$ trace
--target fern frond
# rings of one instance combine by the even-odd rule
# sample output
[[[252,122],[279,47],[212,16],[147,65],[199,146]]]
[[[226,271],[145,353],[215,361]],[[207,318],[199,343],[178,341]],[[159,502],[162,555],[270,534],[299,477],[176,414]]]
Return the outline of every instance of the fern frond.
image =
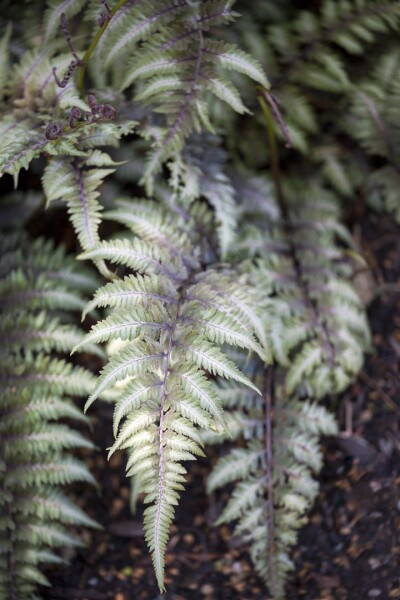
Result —
[[[297,533],[318,492],[318,485],[313,477],[321,469],[321,455],[318,442],[321,435],[333,435],[338,431],[333,417],[323,408],[308,401],[299,402],[294,398],[286,397],[280,388],[272,398],[269,391],[264,396],[263,410],[247,408],[247,418],[253,422],[254,432],[244,448],[234,449],[217,463],[208,480],[208,491],[213,491],[229,483],[235,483],[234,490],[217,523],[236,521],[235,533],[250,545],[251,556],[256,569],[264,580],[274,598],[284,599],[284,587],[288,573],[293,567],[289,552],[296,542]]]
[[[316,7],[292,11],[289,6],[280,4],[280,9],[284,16],[272,24],[267,18],[268,12],[261,3],[242,8],[248,29],[246,33],[234,24],[232,29],[236,30],[236,39],[259,58],[268,71],[275,93],[279,99],[282,111],[293,146],[309,159],[314,149],[315,134],[319,135],[319,140],[337,145],[340,153],[347,150],[335,134],[338,126],[338,115],[347,115],[349,111],[349,98],[358,87],[357,76],[365,66],[367,74],[375,61],[368,62],[375,52],[381,56],[381,42],[384,38],[389,48],[391,41],[396,45],[400,24],[400,10],[397,2],[369,0],[351,0],[344,2],[324,0]],[[260,150],[263,158],[267,158],[260,146],[258,124],[249,123],[243,143],[239,142],[240,149],[247,158],[247,164],[264,166],[259,160]],[[240,88],[245,97],[251,94],[251,90],[245,87]],[[228,127],[236,132],[239,124],[230,122]],[[356,68],[352,68],[354,60],[361,59]],[[315,160],[320,163],[320,157],[316,153]],[[282,137],[277,126],[276,134]],[[351,127],[344,132],[351,133]]]
[[[66,202],[71,220],[83,250],[91,250],[99,241],[98,228],[101,221],[101,212],[102,208],[97,199],[100,194],[98,190],[106,176],[113,173],[115,164],[108,155],[95,149],[82,159],[76,157],[71,159],[65,158],[51,159],[44,172],[42,180],[43,187],[48,203],[59,199]],[[107,270],[103,262],[96,263],[100,271],[107,275]]]
[[[59,72],[66,71],[71,63],[70,55],[55,56],[57,44],[52,41],[55,31],[59,32],[61,15],[71,16],[79,12],[84,4],[79,0],[68,0],[64,2],[50,2],[44,18],[44,47],[21,53],[21,59],[14,65],[8,86],[10,102],[0,121],[1,144],[0,161],[0,176],[6,173],[12,174],[16,187],[21,169],[28,169],[33,159],[45,156],[48,162],[42,182],[49,203],[55,200],[66,200],[72,223],[84,250],[92,248],[98,240],[98,229],[101,218],[101,206],[98,201],[99,189],[105,177],[114,171],[115,164],[108,155],[100,151],[100,147],[107,145],[118,145],[120,138],[132,132],[136,123],[129,119],[118,122],[106,122],[116,116],[116,110],[109,105],[98,104],[94,107],[89,95],[86,102],[80,95],[72,79],[60,90],[53,75],[53,68]],[[100,261],[97,265],[104,276],[112,277]]]
[[[60,18],[63,13],[68,19],[80,12],[84,4],[84,0],[67,0],[60,3],[58,0],[48,0],[47,4],[48,6],[45,12],[44,19],[44,42],[45,44],[59,32],[60,26]]]
[[[177,301],[174,295],[174,288],[167,285],[169,280],[161,281],[159,277],[152,275],[146,275],[142,276],[139,274],[127,276],[122,280],[117,280],[97,290],[92,301],[86,305],[83,315],[84,317],[95,308],[108,306],[118,309],[122,309],[134,310],[136,306],[147,308],[150,304],[157,307],[163,304],[176,304]]]
[[[259,209],[253,217],[264,223],[264,235],[260,237],[255,228],[250,225],[244,244],[253,255],[260,257],[261,261],[254,272],[254,283],[261,286],[265,297],[276,295],[268,308],[272,313],[268,334],[276,360],[287,369],[286,380],[287,391],[291,393],[301,388],[307,396],[321,397],[329,393],[342,391],[361,368],[364,352],[370,347],[370,335],[365,313],[350,281],[352,273],[336,240],[341,239],[348,243],[348,234],[338,222],[338,211],[334,196],[324,191],[310,188],[308,192],[308,198],[300,206],[294,203],[294,196],[289,196],[288,214],[276,223],[264,212],[264,222]]]
[[[126,340],[122,349],[113,354],[100,376],[87,402],[87,407],[103,392],[117,384],[122,387],[114,416],[115,443],[110,450],[110,455],[118,449],[129,449],[128,474],[139,475],[140,489],[146,494],[145,531],[159,585],[163,590],[164,559],[169,529],[184,481],[184,470],[179,463],[202,455],[201,438],[196,430],[199,425],[215,431],[225,429],[224,415],[214,384],[205,377],[206,372],[234,380],[258,392],[256,387],[218,347],[223,344],[234,344],[265,356],[265,351],[257,341],[249,326],[248,315],[252,310],[249,305],[245,311],[246,286],[245,281],[237,281],[227,269],[216,272],[211,265],[201,264],[201,244],[208,243],[197,236],[195,221],[200,211],[194,203],[192,214],[180,217],[153,203],[147,207],[132,201],[131,211],[127,200],[108,215],[113,220],[126,223],[137,236],[100,244],[83,257],[102,258],[140,272],[138,276],[129,274],[123,281],[115,280],[99,290],[89,307],[109,306],[112,314],[95,326],[86,338],[87,342],[121,339]],[[187,218],[192,219],[194,238],[188,237]],[[240,303],[221,301],[224,295],[242,299]]]
[[[366,83],[362,82],[352,95],[352,104],[350,112],[344,120],[343,126],[360,145],[371,159],[378,157],[386,163],[378,167],[371,161],[370,170],[363,187],[369,201],[374,208],[383,208],[395,214],[397,220],[400,216],[397,190],[400,179],[400,171],[397,150],[400,140],[399,114],[400,86],[398,82],[400,70],[400,55],[397,49],[384,55],[375,68],[372,75]]]
[[[123,56],[127,63],[127,69],[120,77],[121,90],[125,90],[133,84],[137,86],[137,99],[151,106],[154,113],[164,114],[162,126],[152,123],[143,134],[153,142],[154,150],[150,153],[144,177],[148,190],[152,189],[154,176],[160,169],[162,164],[181,152],[188,137],[194,130],[199,131],[204,126],[211,126],[206,99],[211,94],[239,113],[245,113],[246,109],[235,86],[222,73],[223,69],[243,74],[268,88],[268,82],[258,61],[232,45],[211,38],[211,28],[227,23],[236,16],[231,9],[232,1],[207,0],[202,2],[190,3],[174,0],[163,6],[153,0],[143,5],[126,6],[115,15],[98,44],[96,51],[97,64],[105,63],[109,69],[113,69]]]
[[[48,585],[39,568],[43,560],[53,562],[58,559],[50,550],[64,545],[75,546],[82,545],[81,539],[68,531],[71,525],[97,527],[96,523],[60,492],[60,486],[80,481],[91,484],[97,484],[83,462],[68,457],[68,450],[79,447],[91,449],[93,445],[82,434],[59,422],[62,417],[84,420],[81,414],[71,401],[70,396],[83,394],[92,383],[92,374],[81,368],[75,369],[64,360],[56,360],[54,352],[66,353],[82,338],[82,332],[70,322],[72,312],[81,307],[82,299],[68,282],[77,266],[59,249],[55,250],[50,242],[38,240],[31,244],[26,235],[4,235],[1,242],[0,279],[4,315],[0,324],[1,354],[0,377],[1,398],[0,405],[0,505],[2,517],[0,521],[0,597],[19,599],[32,597],[37,583]],[[64,291],[72,301],[61,303],[58,285],[64,279]],[[60,272],[51,271],[60,265]],[[86,280],[86,287],[93,286]],[[78,278],[84,279],[84,272]]]
[[[217,137],[204,134],[200,136],[193,136],[187,143],[183,154],[170,161],[171,178],[170,182],[178,197],[183,198],[187,201],[193,201],[200,197],[205,198],[215,211],[215,219],[217,224],[218,240],[222,258],[226,257],[228,250],[235,240],[237,219],[237,206],[234,188],[225,170],[226,156],[224,152],[218,145],[220,141]]]

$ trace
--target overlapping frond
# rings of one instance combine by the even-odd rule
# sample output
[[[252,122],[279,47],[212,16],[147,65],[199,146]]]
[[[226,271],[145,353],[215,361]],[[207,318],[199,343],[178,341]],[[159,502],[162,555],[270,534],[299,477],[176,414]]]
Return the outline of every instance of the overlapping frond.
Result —
[[[77,131],[72,131],[62,139],[55,140],[46,135],[46,128],[50,123],[63,118],[68,122],[68,112],[75,104],[82,110],[89,110],[87,104],[80,100],[73,85],[59,93],[52,72],[53,63],[61,69],[67,65],[69,57],[64,55],[53,62],[51,60],[51,46],[40,50],[28,52],[22,56],[21,63],[14,67],[13,77],[8,80],[6,89],[10,95],[14,96],[14,108],[9,108],[5,105],[0,125],[2,152],[1,151],[0,174],[11,173],[16,179],[21,168],[27,169],[31,161],[44,153],[55,154],[80,154],[80,150],[76,147]]]
[[[370,340],[369,329],[361,301],[351,284],[352,268],[340,243],[352,243],[348,233],[338,219],[338,207],[334,196],[329,192],[310,186],[302,197],[299,205],[297,189],[289,191],[287,216],[279,215],[276,221],[270,216],[273,210],[259,206],[252,209],[254,221],[265,223],[262,230],[250,225],[243,244],[251,254],[259,260],[254,273],[254,283],[264,288],[264,297],[271,296],[270,311],[275,316],[270,319],[270,342],[277,362],[286,368],[286,389],[289,394],[300,389],[307,395],[318,397],[342,391],[361,368],[364,352],[369,348]],[[242,189],[243,201],[246,202],[246,190]]]
[[[225,257],[229,248],[233,243],[236,235],[237,217],[237,207],[234,188],[226,171],[226,154],[219,145],[221,141],[218,137],[207,134],[193,136],[186,145],[184,152],[169,163],[171,174],[170,182],[177,196],[189,202],[201,197],[207,200],[214,210],[215,220],[217,225],[219,249],[222,257]]]
[[[68,354],[74,345],[82,340],[83,334],[71,321],[70,313],[81,309],[83,297],[75,288],[75,283],[81,282],[81,289],[93,287],[93,281],[76,271],[76,267],[60,249],[55,250],[52,245],[39,239],[32,243],[27,236],[20,234],[5,234],[1,242],[0,277],[2,319],[0,323],[0,386],[1,390],[0,415],[0,599],[24,600],[33,596],[36,584],[48,584],[40,570],[41,562],[55,562],[59,560],[54,550],[60,546],[82,546],[80,539],[70,532],[70,525],[96,527],[96,523],[61,492],[60,486],[77,481],[94,484],[93,478],[84,464],[70,456],[68,451],[77,447],[92,448],[91,442],[78,432],[60,422],[63,417],[84,420],[82,414],[73,404],[72,397],[84,394],[93,384],[93,376],[83,368],[75,368],[63,358],[56,358],[56,354]],[[82,347],[83,351],[96,351],[92,344]]]
[[[61,161],[70,156],[70,162],[77,162],[80,157],[87,156],[91,167],[105,165],[105,161],[100,161],[100,154],[84,152],[86,149],[116,144],[121,137],[132,130],[134,123],[128,119],[122,123],[112,122],[116,116],[116,110],[108,104],[102,104],[93,97],[82,99],[72,78],[60,89],[53,74],[53,69],[60,73],[65,72],[71,60],[71,56],[67,54],[57,55],[55,46],[49,42],[42,47],[24,52],[18,63],[13,65],[12,74],[4,83],[4,89],[9,101],[2,105],[0,125],[1,141],[0,176],[9,172],[17,182],[20,169],[28,169],[32,160],[41,156],[57,156]],[[52,35],[56,20],[58,31],[60,28],[60,14],[65,10],[77,11],[82,3],[76,2],[52,2],[47,14],[46,35]],[[7,46],[9,35],[9,31],[2,40],[3,63],[7,65]]]
[[[232,10],[233,0],[207,0],[200,2],[188,2],[184,0],[173,0],[163,3],[153,0],[145,3],[141,2],[128,3],[114,16],[96,48],[95,59],[98,65],[104,64],[115,73],[115,67],[122,60],[127,61],[127,67],[115,76],[123,91],[134,85],[137,91],[136,100],[151,107],[154,115],[149,125],[144,128],[143,135],[152,141],[154,148],[149,157],[144,179],[151,190],[154,175],[163,163],[181,151],[187,138],[194,130],[199,131],[203,128],[212,130],[209,99],[213,97],[222,102],[238,113],[243,113],[247,110],[236,87],[222,71],[229,70],[244,74],[263,86],[269,86],[266,77],[258,61],[232,44],[228,44],[215,38],[215,28],[227,23],[237,17]]]
[[[350,87],[350,79],[345,69],[343,58],[346,54],[359,55],[365,51],[366,46],[373,44],[382,33],[388,33],[399,28],[400,22],[400,10],[397,2],[370,2],[366,0],[354,0],[346,2],[336,2],[332,0],[323,0],[318,14],[311,10],[299,11],[295,18],[287,23],[272,26],[269,30],[269,38],[281,67],[281,73],[277,74],[280,84],[287,81],[323,91],[338,93]]]
[[[369,330],[361,302],[351,284],[351,267],[343,248],[352,242],[348,233],[338,220],[338,205],[333,195],[311,185],[299,195],[297,185],[280,190],[280,203],[275,201],[270,185],[262,179],[239,177],[233,180],[241,203],[238,211],[246,224],[240,234],[234,252],[247,253],[253,260],[252,282],[259,290],[260,304],[264,309],[266,331],[277,367],[273,370],[255,361],[246,362],[245,373],[252,373],[252,379],[263,391],[263,397],[255,395],[250,388],[243,392],[233,382],[226,382],[219,391],[230,432],[234,438],[243,438],[245,447],[235,447],[218,462],[209,479],[210,491],[234,482],[235,486],[218,522],[237,521],[235,533],[250,545],[253,562],[275,599],[285,598],[284,589],[288,573],[293,568],[290,553],[297,540],[297,532],[304,522],[318,491],[318,485],[315,478],[323,463],[318,441],[321,435],[334,435],[337,429],[334,417],[314,401],[329,394],[343,391],[361,367],[363,354],[369,345]],[[214,443],[228,438],[221,435],[219,440],[213,433],[205,435],[206,441]]]
[[[240,21],[231,28],[237,28],[237,38],[253,55],[257,56],[268,71],[272,87],[281,107],[293,146],[303,154],[317,163],[324,163],[314,146],[316,135],[319,145],[336,146],[340,157],[344,151],[332,131],[337,131],[339,117],[348,113],[349,100],[357,87],[359,75],[365,66],[367,78],[381,51],[379,46],[383,38],[396,44],[400,27],[400,9],[397,1],[355,0],[344,1],[324,0],[313,6],[293,11],[290,3],[279,3],[280,17],[271,23],[268,10],[263,0],[241,7],[247,22],[247,31],[243,32]],[[258,164],[259,151],[258,134],[255,126],[249,122],[250,131],[239,145],[244,154],[248,156],[252,165]],[[280,136],[279,126],[275,129]],[[370,58],[372,63],[366,65]]]

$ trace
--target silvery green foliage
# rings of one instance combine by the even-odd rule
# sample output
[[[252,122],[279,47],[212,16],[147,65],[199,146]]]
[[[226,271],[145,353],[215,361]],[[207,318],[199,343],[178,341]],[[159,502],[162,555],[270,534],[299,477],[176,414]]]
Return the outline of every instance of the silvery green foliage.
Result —
[[[240,19],[232,28],[236,30],[238,39],[245,42],[245,47],[253,56],[258,58],[267,71],[274,93],[280,101],[293,144],[298,151],[327,169],[329,177],[342,182],[349,177],[343,163],[343,147],[337,147],[338,140],[328,132],[328,126],[337,132],[342,115],[346,115],[349,107],[349,101],[360,82],[360,73],[370,74],[370,67],[376,65],[376,58],[382,39],[389,39],[396,45],[400,26],[400,8],[397,1],[387,0],[380,2],[365,0],[323,0],[316,6],[295,11],[290,3],[279,3],[280,14],[272,18],[264,7],[264,0],[256,0],[247,11],[244,3],[239,3],[238,8],[247,20],[247,28],[242,27]],[[254,146],[250,144],[247,149],[253,159],[258,160],[252,153],[258,147],[254,138]],[[353,68],[353,62],[361,58],[363,63]],[[242,85],[248,87],[245,79]],[[240,89],[247,96],[248,91]],[[324,153],[319,151],[322,146]]]
[[[238,15],[232,10],[233,0],[207,0],[200,2],[150,0],[145,2],[119,2],[115,13],[108,22],[91,54],[92,75],[104,84],[107,76],[112,74],[115,87],[126,93],[133,89],[137,100],[146,107],[139,131],[152,145],[143,179],[150,191],[153,187],[155,175],[166,161],[180,154],[187,138],[195,129],[198,133],[203,127],[213,132],[209,106],[212,98],[225,104],[231,110],[241,113],[248,112],[230,75],[232,71],[246,76],[262,86],[268,87],[268,82],[259,62],[233,44],[229,44],[215,36],[216,28],[231,22]],[[91,113],[88,101],[82,99],[71,74],[84,67],[75,64],[64,88],[60,93],[51,69],[56,67],[56,73],[66,73],[71,65],[71,56],[58,54],[54,41],[60,34],[60,16],[72,17],[83,8],[81,1],[57,2],[51,1],[41,24],[45,42],[44,47],[25,52],[18,64],[14,66],[14,74],[7,84],[4,92],[17,98],[17,109],[5,111],[0,127],[3,148],[0,173],[12,173],[16,178],[21,168],[27,168],[32,159],[46,153],[59,157],[69,156],[76,161],[84,152],[87,130],[96,131],[98,123],[85,127],[83,136],[81,127],[67,126],[68,112],[77,107],[82,115]],[[98,28],[92,8],[89,4],[84,22],[86,38],[96,34]],[[0,73],[0,80],[6,71],[8,63],[8,43],[10,33],[7,29],[0,45],[0,54],[3,58],[3,69]],[[45,134],[45,123],[53,122],[60,127],[56,139],[49,139]],[[79,59],[84,61],[84,51],[78,51]],[[96,145],[105,145],[97,138]],[[120,71],[121,60],[126,67]],[[118,133],[118,125],[113,128]]]
[[[75,367],[63,357],[82,339],[83,333],[71,320],[71,315],[84,307],[84,293],[93,288],[93,280],[77,270],[74,263],[62,250],[39,238],[32,243],[25,234],[3,234],[1,242],[0,287],[2,318],[0,322],[0,441],[0,600],[24,600],[32,597],[36,584],[49,585],[41,570],[42,563],[61,563],[58,549],[62,546],[81,546],[82,542],[71,530],[71,526],[97,527],[96,523],[65,495],[61,488],[72,482],[96,483],[86,466],[71,455],[71,450],[78,447],[93,448],[92,443],[77,431],[62,423],[63,418],[86,421],[72,397],[85,395],[93,384],[93,374],[80,367]],[[93,344],[84,344],[82,351],[102,354]]]
[[[321,0],[316,10],[297,10],[291,2],[212,0],[116,0],[109,8],[96,0],[48,0],[46,4],[27,2],[16,28],[2,25],[18,19],[9,6],[0,19],[0,175],[12,174],[16,186],[22,169],[41,175],[47,204],[65,204],[85,259],[92,260],[109,282],[98,290],[85,309],[81,292],[89,290],[85,267],[73,267],[60,251],[44,241],[35,241],[31,253],[8,241],[1,261],[0,290],[11,296],[0,330],[7,343],[2,346],[4,377],[14,378],[4,397],[4,418],[25,441],[15,448],[34,462],[35,442],[18,429],[12,415],[22,413],[37,437],[38,419],[50,432],[43,444],[45,459],[64,461],[53,435],[74,447],[83,440],[52,422],[60,416],[80,416],[66,396],[89,395],[88,406],[104,393],[116,398],[114,417],[115,442],[110,451],[128,450],[128,475],[134,477],[134,499],[140,490],[146,495],[145,529],[160,589],[164,589],[164,559],[171,523],[185,480],[185,462],[203,454],[203,441],[244,438],[244,446],[236,446],[210,477],[210,490],[232,481],[237,486],[221,518],[234,521],[251,546],[255,565],[277,598],[281,598],[299,525],[303,522],[318,488],[313,478],[321,467],[318,436],[336,431],[332,418],[315,400],[343,391],[359,371],[370,337],[363,307],[351,284],[351,237],[341,223],[338,199],[327,187],[350,199],[363,185],[367,154],[388,162],[367,181],[370,191],[384,195],[388,208],[396,208],[396,163],[393,151],[397,134],[398,56],[387,51],[377,67],[373,50],[399,26],[399,2]],[[255,175],[268,164],[268,151],[256,101],[256,88],[269,88],[263,66],[270,76],[297,155],[283,155],[281,176],[287,210],[274,199],[269,181]],[[113,348],[98,379],[58,357],[74,347],[104,356],[98,344],[106,342]],[[17,566],[23,570],[20,580],[42,580],[35,562],[52,555],[42,553],[40,536],[19,539]],[[97,322],[84,340],[65,314],[95,311]],[[370,54],[374,63],[374,82],[359,84],[348,60],[355,54],[368,75]],[[62,481],[90,478],[84,468],[68,461],[57,471]],[[40,210],[41,194],[35,191],[20,202],[21,212]],[[10,516],[0,523],[7,535],[4,552],[9,556]],[[54,485],[58,481],[44,478],[28,480],[30,486]],[[7,467],[7,486],[16,486],[17,470]],[[100,225],[111,220],[118,234],[111,238]],[[264,385],[269,381],[275,393],[269,406]],[[143,183],[150,198],[132,198]],[[41,529],[49,544],[62,539]],[[24,507],[21,524],[33,515]],[[41,513],[52,520],[48,503]],[[10,503],[11,495],[2,495],[0,502]],[[264,367],[273,361],[274,373]]]
[[[370,343],[368,326],[360,300],[351,285],[352,270],[346,259],[343,243],[351,241],[347,232],[338,219],[338,207],[332,195],[311,185],[302,190],[302,202],[298,203],[299,188],[285,189],[281,205],[277,204],[268,181],[259,178],[249,179],[240,177],[233,181],[242,201],[240,213],[246,225],[236,245],[236,253],[245,250],[253,257],[252,280],[264,308],[266,332],[277,369],[267,368],[258,361],[243,361],[245,369],[263,392],[263,397],[256,396],[250,389],[243,392],[231,383],[221,385],[219,393],[227,413],[228,428],[234,440],[244,438],[244,447],[236,446],[217,463],[209,479],[209,492],[233,482],[235,487],[217,523],[236,521],[235,533],[248,543],[255,568],[264,580],[274,599],[284,599],[287,575],[294,567],[290,554],[297,540],[298,529],[302,526],[318,492],[317,476],[322,466],[322,457],[319,442],[321,435],[334,435],[337,431],[336,419],[322,406],[318,406],[315,401],[329,394],[343,391],[362,366],[363,355]],[[227,438],[208,434],[205,440],[214,444]]]
[[[199,429],[223,432],[226,428],[225,418],[214,382],[208,378],[208,374],[232,380],[257,392],[257,387],[235,365],[220,348],[225,344],[241,347],[266,359],[266,352],[255,337],[261,321],[251,307],[253,295],[245,280],[230,269],[213,263],[211,213],[201,204],[194,203],[189,212],[175,213],[155,203],[125,200],[117,203],[117,208],[105,216],[130,228],[133,235],[102,242],[82,257],[106,261],[125,267],[126,275],[99,289],[87,309],[105,306],[112,308],[109,316],[95,325],[83,343],[122,341],[121,349],[113,354],[103,370],[87,403],[87,408],[106,390],[115,387],[119,393],[114,412],[114,442],[109,455],[120,449],[129,449],[128,475],[135,475],[139,491],[145,492],[145,502],[150,505],[143,514],[146,538],[152,554],[155,571],[160,588],[164,590],[164,559],[171,523],[185,480],[186,469],[181,463],[203,455],[203,444]]]
[[[397,149],[400,142],[400,51],[396,48],[382,56],[369,78],[364,81],[353,91],[351,111],[346,116],[343,125],[358,142],[373,165],[362,185],[368,200],[374,208],[387,210],[395,215],[396,219],[400,221],[400,197],[399,193],[400,179],[400,173]],[[376,167],[372,161],[377,158],[384,161],[382,165]]]
[[[237,224],[237,205],[235,191],[227,171],[227,155],[221,147],[221,140],[215,136],[203,134],[202,136],[196,135],[189,139],[182,154],[169,164],[171,172],[170,184],[175,191],[178,197],[186,203],[192,202],[200,197],[204,198],[214,210],[218,236],[219,249],[222,258],[226,257],[231,245],[235,243]]]
[[[265,392],[262,398],[255,396],[250,389],[243,395],[229,382],[219,391],[227,411],[227,420],[234,435],[244,437],[244,445],[234,448],[218,461],[208,480],[208,490],[212,492],[225,485],[234,483],[233,491],[216,524],[235,522],[235,535],[240,536],[245,544],[249,545],[252,561],[257,571],[264,580],[274,599],[282,599],[288,574],[294,567],[291,557],[291,551],[297,540],[298,531],[304,523],[318,493],[318,483],[316,478],[322,466],[322,456],[319,441],[321,435],[336,435],[337,427],[334,417],[323,407],[309,400],[302,400],[287,394],[281,385],[274,390],[272,384],[272,371],[254,361],[247,367],[256,375],[255,380]]]
[[[285,368],[285,388],[288,393],[298,392],[318,399],[329,393],[339,393],[345,389],[361,368],[364,354],[371,347],[369,329],[362,303],[352,285],[353,269],[345,245],[352,245],[351,235],[340,222],[340,210],[335,195],[313,184],[304,182],[302,191],[299,182],[293,181],[293,187],[286,190],[287,214],[283,214],[268,186],[261,178],[250,180],[239,180],[236,185],[242,201],[242,215],[246,224],[243,237],[236,246],[241,251],[245,250],[254,258],[253,283],[259,288],[269,317],[266,327],[272,351],[278,364]]]
[[[243,74],[258,84],[268,87],[268,82],[259,62],[233,44],[229,44],[220,39],[219,30],[239,16],[232,10],[234,0],[206,0],[191,2],[184,0],[173,0],[169,2],[150,0],[145,2],[126,3],[115,16],[99,42],[94,59],[96,65],[105,65],[122,91],[134,87],[137,101],[149,107],[149,117],[142,130],[142,134],[151,141],[153,148],[149,154],[143,179],[148,189],[152,189],[155,174],[160,170],[163,163],[181,153],[187,138],[194,130],[198,132],[203,128],[213,132],[212,118],[210,108],[214,101],[221,102],[229,109],[241,114],[248,111],[241,98],[230,72]],[[126,67],[122,72],[115,71],[121,60],[126,61]]]

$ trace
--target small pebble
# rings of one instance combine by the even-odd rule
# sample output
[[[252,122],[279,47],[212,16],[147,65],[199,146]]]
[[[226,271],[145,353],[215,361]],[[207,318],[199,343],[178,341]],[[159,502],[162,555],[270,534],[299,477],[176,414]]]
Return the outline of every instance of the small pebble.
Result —
[[[183,537],[184,542],[191,545],[194,543],[195,539],[194,535],[189,533],[187,535],[186,533]]]
[[[214,593],[214,588],[212,585],[208,584],[204,584],[200,589],[200,592],[204,595],[210,595]]]

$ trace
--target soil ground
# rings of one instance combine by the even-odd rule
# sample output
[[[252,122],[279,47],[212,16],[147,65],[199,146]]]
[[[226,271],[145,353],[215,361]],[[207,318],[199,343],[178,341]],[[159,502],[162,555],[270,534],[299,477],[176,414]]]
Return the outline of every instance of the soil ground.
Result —
[[[375,350],[366,360],[363,370],[357,380],[345,394],[330,401],[339,416],[342,432],[339,438],[324,441],[325,465],[320,477],[321,491],[307,525],[301,530],[298,544],[293,553],[297,569],[287,585],[287,600],[387,600],[400,597],[400,287],[400,229],[390,217],[370,214],[361,219],[362,225],[354,231],[370,267],[369,275],[360,275],[360,283],[367,300]],[[105,529],[85,535],[88,546],[70,555],[70,566],[52,568],[47,574],[53,587],[42,592],[44,600],[233,600],[267,600],[268,596],[262,583],[253,573],[249,556],[227,527],[214,528],[212,524],[221,507],[222,498],[206,497],[204,482],[211,465],[216,460],[219,450],[213,450],[210,457],[191,466],[188,485],[177,513],[167,554],[166,581],[169,593],[159,596],[142,530],[140,508],[136,517],[131,517],[129,509],[129,485],[124,474],[124,456],[120,452],[107,464],[105,448],[112,444],[112,407],[94,403],[93,439],[100,449],[97,453],[86,454],[85,458],[100,484],[99,490],[84,489],[77,500]]]

